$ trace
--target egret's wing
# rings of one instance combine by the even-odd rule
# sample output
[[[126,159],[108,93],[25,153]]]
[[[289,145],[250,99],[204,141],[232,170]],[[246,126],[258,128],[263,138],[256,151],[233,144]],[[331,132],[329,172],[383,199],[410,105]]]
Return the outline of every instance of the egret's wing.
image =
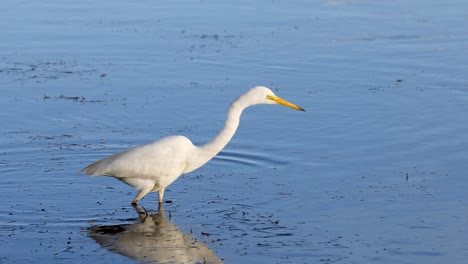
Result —
[[[130,152],[134,150],[136,148],[133,148],[128,150],[117,153],[101,160],[95,162],[91,164],[82,170],[81,172],[93,176],[106,175],[107,172],[108,174],[109,169],[109,165],[113,163],[113,161],[117,160],[122,157],[125,157]]]
[[[173,175],[181,175],[187,163],[188,155],[195,147],[187,138],[179,136],[165,138],[159,141],[137,147],[118,153],[96,162],[83,169],[83,171],[89,175],[94,176],[103,175],[124,178],[128,177],[145,179]]]

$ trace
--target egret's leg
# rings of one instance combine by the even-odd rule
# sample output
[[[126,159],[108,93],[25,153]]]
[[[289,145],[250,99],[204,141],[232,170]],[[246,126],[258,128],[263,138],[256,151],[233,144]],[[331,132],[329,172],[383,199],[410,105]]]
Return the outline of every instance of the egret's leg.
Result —
[[[146,189],[140,190],[140,192],[138,194],[131,203],[132,204],[138,204],[136,203],[152,190],[152,188],[148,188],[150,189]]]
[[[163,212],[163,201],[164,191],[165,189],[163,188],[158,191],[158,212]]]
[[[162,204],[163,200],[164,194],[165,189],[163,188],[159,190],[158,195],[158,200],[159,204]]]

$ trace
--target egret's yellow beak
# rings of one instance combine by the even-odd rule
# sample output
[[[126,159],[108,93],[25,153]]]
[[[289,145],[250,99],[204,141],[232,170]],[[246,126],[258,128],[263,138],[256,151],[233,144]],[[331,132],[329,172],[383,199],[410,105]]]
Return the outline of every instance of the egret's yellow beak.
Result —
[[[269,95],[268,94],[267,99],[274,101],[278,104],[289,107],[293,109],[301,111],[305,111],[304,109],[298,106],[283,99],[277,96]]]

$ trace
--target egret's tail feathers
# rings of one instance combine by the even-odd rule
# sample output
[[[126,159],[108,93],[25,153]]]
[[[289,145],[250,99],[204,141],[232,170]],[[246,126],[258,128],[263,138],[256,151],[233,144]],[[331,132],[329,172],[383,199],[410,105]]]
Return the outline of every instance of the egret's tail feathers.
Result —
[[[100,165],[106,161],[104,160],[99,160],[92,164],[81,170],[82,173],[85,173],[91,176],[94,176],[103,175],[102,171],[100,170],[101,166]]]
[[[85,173],[91,176],[97,176],[101,175],[110,176],[110,171],[111,167],[112,163],[120,157],[125,155],[133,150],[134,149],[130,149],[113,155],[95,162],[85,168],[80,172]]]

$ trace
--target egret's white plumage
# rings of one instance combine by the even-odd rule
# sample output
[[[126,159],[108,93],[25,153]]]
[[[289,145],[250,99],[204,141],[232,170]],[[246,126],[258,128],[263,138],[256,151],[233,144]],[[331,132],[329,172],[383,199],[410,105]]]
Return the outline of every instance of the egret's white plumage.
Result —
[[[258,86],[249,90],[234,101],[229,107],[224,128],[219,132],[213,140],[202,146],[196,146],[187,138],[183,136],[173,136],[167,137],[155,142],[133,148],[110,156],[94,163],[81,170],[91,176],[97,176],[101,175],[114,177],[124,182],[140,191],[131,204],[135,204],[148,193],[153,191],[158,193],[159,204],[162,204],[165,188],[173,182],[181,175],[193,171],[206,163],[221,151],[227,144],[233,136],[238,127],[241,114],[244,109],[250,106],[258,104],[280,104],[297,110],[304,111],[303,109],[278,97],[268,88],[262,86]]]

